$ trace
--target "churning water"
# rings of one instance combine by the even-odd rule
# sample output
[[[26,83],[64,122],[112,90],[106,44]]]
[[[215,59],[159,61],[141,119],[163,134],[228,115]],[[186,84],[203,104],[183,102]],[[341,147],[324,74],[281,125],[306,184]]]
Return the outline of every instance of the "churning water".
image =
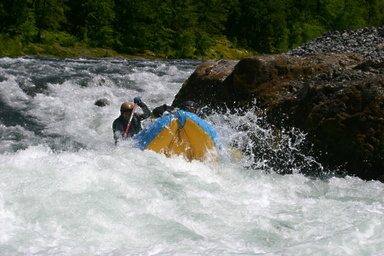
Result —
[[[384,255],[384,184],[374,181],[365,181],[352,177],[334,177],[318,178],[299,174],[317,162],[299,148],[305,136],[298,131],[289,131],[273,140],[273,131],[252,113],[211,115],[205,119],[219,133],[223,143],[243,150],[243,156],[231,157],[220,163],[194,161],[189,162],[180,157],[167,158],[163,155],[130,147],[129,143],[115,148],[111,128],[112,122],[119,114],[119,105],[138,96],[152,108],[164,103],[170,104],[181,85],[197,67],[200,61],[125,59],[63,59],[22,57],[24,58],[0,58],[0,255],[360,255]],[[100,98],[109,99],[110,105],[100,108],[93,104]],[[288,167],[293,174],[281,175],[276,172],[285,172]]]

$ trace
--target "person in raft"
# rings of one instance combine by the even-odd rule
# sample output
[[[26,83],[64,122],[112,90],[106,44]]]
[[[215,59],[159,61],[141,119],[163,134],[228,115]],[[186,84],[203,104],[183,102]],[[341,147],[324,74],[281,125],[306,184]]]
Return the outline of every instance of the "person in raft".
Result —
[[[125,102],[121,105],[120,110],[120,116],[116,119],[114,121],[112,126],[114,139],[116,144],[121,140],[123,140],[127,138],[132,137],[136,134],[142,129],[141,125],[141,121],[147,118],[151,115],[151,112],[144,102],[142,102],[140,97],[134,97],[134,104],[129,102]],[[133,113],[136,104],[143,110],[142,114]],[[132,120],[127,134],[125,134],[128,124],[131,118],[133,112]]]
[[[171,113],[176,110],[182,110],[187,111],[192,113],[197,114],[199,108],[198,104],[192,101],[187,101],[176,107],[171,106],[164,104],[153,109],[152,112],[152,118],[158,118],[170,113]]]

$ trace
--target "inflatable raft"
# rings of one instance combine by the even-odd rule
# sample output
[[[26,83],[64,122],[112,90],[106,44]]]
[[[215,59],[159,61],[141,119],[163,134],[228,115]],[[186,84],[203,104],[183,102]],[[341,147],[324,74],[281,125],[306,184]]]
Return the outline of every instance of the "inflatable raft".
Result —
[[[220,148],[219,142],[219,138],[215,130],[209,125],[195,114],[185,111],[179,110],[175,112],[162,117],[158,119],[153,123],[133,137],[138,147],[142,150],[152,150],[156,152],[165,154],[166,156],[177,155],[181,155],[190,160],[199,160],[203,161],[211,159],[218,160]]]

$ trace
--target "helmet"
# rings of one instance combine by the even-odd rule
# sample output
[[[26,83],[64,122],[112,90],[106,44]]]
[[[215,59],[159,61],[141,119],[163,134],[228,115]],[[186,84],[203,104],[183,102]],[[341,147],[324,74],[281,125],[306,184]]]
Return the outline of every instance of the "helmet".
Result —
[[[125,102],[121,105],[120,110],[120,112],[127,112],[132,111],[132,110],[134,107],[135,106],[131,103],[129,102]]]

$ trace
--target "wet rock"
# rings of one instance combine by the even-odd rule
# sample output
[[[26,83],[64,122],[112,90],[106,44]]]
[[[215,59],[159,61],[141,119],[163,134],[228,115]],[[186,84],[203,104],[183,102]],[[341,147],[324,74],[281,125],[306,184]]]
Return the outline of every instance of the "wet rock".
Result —
[[[233,97],[226,92],[226,88],[223,88],[223,83],[233,71],[234,67],[240,61],[236,60],[229,60],[222,59],[218,60],[208,60],[202,63],[190,77],[187,81],[185,81],[172,104],[172,106],[177,106],[181,104],[186,101],[191,100],[198,103],[205,103],[200,99],[210,99],[213,106],[221,105],[225,102],[229,101]],[[190,83],[193,83],[193,86],[190,86]]]
[[[308,133],[307,139],[312,142],[319,153],[317,156],[320,161],[326,165],[341,168],[349,174],[358,176],[365,179],[376,179],[384,174],[384,69],[376,67],[375,62],[368,61],[356,66],[352,69],[334,70],[315,76],[289,82],[289,85],[297,90],[280,97],[278,102],[271,107],[268,114],[272,123],[279,124],[286,127],[291,126],[297,127]],[[363,71],[361,67],[369,67],[369,71]],[[383,59],[377,62],[383,63]]]
[[[97,106],[102,107],[109,105],[110,103],[108,99],[103,98],[98,100],[95,102],[96,107]]]
[[[185,83],[175,98],[174,103],[192,100],[216,109],[250,109],[256,101],[257,107],[265,112],[270,123],[281,129],[296,127],[307,133],[307,140],[313,144],[315,157],[326,167],[343,171],[350,175],[355,175],[364,179],[383,179],[384,171],[384,72],[383,27],[352,31],[330,32],[287,54],[249,57],[237,61],[229,60],[210,60],[201,64]]]

